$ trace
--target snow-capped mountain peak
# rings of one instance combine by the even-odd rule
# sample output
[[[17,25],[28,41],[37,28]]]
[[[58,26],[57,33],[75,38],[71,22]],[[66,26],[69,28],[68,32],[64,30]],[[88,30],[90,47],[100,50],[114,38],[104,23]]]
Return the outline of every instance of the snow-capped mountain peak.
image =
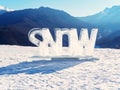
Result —
[[[13,11],[13,9],[8,8],[0,5],[0,10],[3,10],[9,12],[9,11]]]
[[[5,8],[2,6],[0,6],[0,10],[4,10]]]
[[[111,13],[115,14],[113,13],[118,12],[120,11],[120,6],[114,6],[110,8],[105,8],[104,11],[105,13],[110,14],[108,13],[113,14]]]
[[[0,5],[0,15],[6,12],[9,12],[14,10],[9,8],[8,8]]]

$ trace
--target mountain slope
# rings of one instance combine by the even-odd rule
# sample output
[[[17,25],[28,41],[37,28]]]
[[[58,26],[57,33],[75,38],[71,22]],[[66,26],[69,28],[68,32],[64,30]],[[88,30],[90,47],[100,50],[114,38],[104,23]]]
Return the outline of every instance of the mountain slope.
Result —
[[[120,6],[114,6],[110,8],[107,8],[104,10],[94,15],[89,16],[85,17],[80,17],[81,20],[86,21],[86,22],[91,21],[90,23],[92,24],[99,25],[101,24],[102,26],[104,24],[104,25],[108,23],[111,24],[109,23],[113,24],[120,23],[120,15],[119,17],[120,11]],[[102,23],[103,23],[103,24],[102,24]]]
[[[106,8],[105,10],[98,13],[97,14],[85,17],[83,17],[77,18],[91,24],[97,26],[95,27],[99,28],[99,34],[101,37],[99,42],[97,43],[100,43],[102,46],[107,47],[111,47],[111,44],[115,44],[117,45],[112,45],[114,49],[116,47],[114,46],[120,45],[120,42],[119,41],[111,42],[116,38],[119,36],[120,36],[120,6],[114,6],[111,8]],[[106,40],[108,44],[106,46]],[[120,49],[120,46],[119,47]]]
[[[0,15],[6,12],[8,12],[13,11],[13,10],[0,5]]]
[[[0,10],[0,15],[6,12],[5,10]]]
[[[8,11],[2,6],[0,6],[0,15],[6,12]]]
[[[42,7],[38,9],[28,9],[16,11],[10,12],[5,13],[0,16],[0,37],[4,39],[0,39],[0,44],[9,44],[26,45],[31,45],[28,39],[28,35],[27,35],[30,29],[35,28],[50,28],[50,30],[53,36],[53,38],[55,38],[54,31],[53,29],[56,28],[87,28],[91,28],[91,25],[88,24],[84,22],[79,20],[63,11],[53,9],[46,7]],[[8,37],[10,38],[7,38]]]

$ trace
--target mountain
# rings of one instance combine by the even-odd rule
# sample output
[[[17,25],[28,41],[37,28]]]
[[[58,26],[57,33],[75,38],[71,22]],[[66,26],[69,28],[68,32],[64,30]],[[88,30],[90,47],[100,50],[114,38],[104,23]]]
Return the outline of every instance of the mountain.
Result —
[[[3,6],[0,6],[0,15],[6,12],[7,12]]]
[[[5,10],[1,10],[0,8],[0,15],[8,11]]]
[[[50,32],[52,33],[54,39],[55,39],[54,30],[52,29],[57,28],[78,28],[78,31],[80,31],[80,28],[86,28],[90,29],[93,27],[90,24],[86,23],[83,21],[81,21],[72,16],[65,12],[60,10],[57,10],[46,7],[41,7],[37,9],[27,9],[15,11],[5,13],[1,15],[0,16],[0,44],[4,44],[21,45],[33,45],[29,42],[28,37],[28,33],[30,29],[35,28],[50,28]]]
[[[7,8],[3,6],[0,6],[0,15],[6,12],[14,11],[11,9]]]
[[[80,17],[80,19],[87,22],[88,21],[93,21],[89,23],[92,23],[90,24],[100,25],[101,25],[101,26],[106,24],[109,23],[113,24],[120,23],[120,15],[119,17],[120,11],[120,6],[112,6],[114,7],[104,9],[104,10],[94,15],[89,16],[85,17]],[[113,19],[113,17],[114,17],[114,18]],[[102,25],[102,23],[103,23],[103,24]]]
[[[118,36],[119,38],[120,34],[120,6],[114,6],[110,8],[107,8],[104,10],[94,15],[89,16],[85,17],[81,17],[77,18],[79,19],[86,22],[91,24],[97,27],[98,29],[99,27],[99,36],[100,38],[97,43],[103,46],[104,47],[110,47],[112,46],[112,48],[117,48],[115,47],[119,45],[119,49],[120,48],[120,44],[119,40],[117,41],[115,41]],[[108,44],[105,43],[107,42]],[[113,45],[111,45],[112,43]],[[116,42],[113,42],[114,41]]]

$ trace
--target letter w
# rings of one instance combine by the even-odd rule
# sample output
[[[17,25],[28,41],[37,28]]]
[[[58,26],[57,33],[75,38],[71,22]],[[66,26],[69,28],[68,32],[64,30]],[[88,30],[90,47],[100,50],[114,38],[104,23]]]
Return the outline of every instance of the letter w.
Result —
[[[79,40],[80,45],[79,43],[79,45],[86,49],[90,49],[88,50],[93,49],[94,49],[96,40],[96,36],[97,36],[98,29],[92,29],[90,36],[90,37],[89,39],[88,30],[86,29],[81,29]]]

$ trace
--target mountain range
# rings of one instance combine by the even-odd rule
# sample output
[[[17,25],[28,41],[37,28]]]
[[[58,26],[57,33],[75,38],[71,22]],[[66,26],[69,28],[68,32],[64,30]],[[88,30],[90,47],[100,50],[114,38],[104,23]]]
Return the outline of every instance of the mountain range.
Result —
[[[0,6],[0,15],[6,12],[8,11],[2,6]]]
[[[9,12],[14,10],[1,6],[0,7],[0,15],[6,12]]]
[[[54,28],[77,28],[79,34],[81,28],[88,28],[90,33],[90,30],[93,28],[98,28],[99,30],[98,36],[97,39],[97,44],[96,42],[97,47],[108,48],[120,48],[120,39],[119,41],[120,35],[120,6],[114,6],[110,8],[107,8],[104,10],[94,15],[89,16],[85,17],[76,17],[72,16],[64,11],[60,10],[53,9],[48,7],[42,7],[34,9],[26,9],[22,10],[10,11],[11,12],[5,11],[4,13],[0,14],[0,44],[20,45],[24,45],[26,46],[33,45],[28,39],[28,33],[30,29],[35,28],[49,28],[51,33],[53,37],[53,39],[55,39]],[[65,40],[65,43],[67,43],[67,40]]]
[[[9,12],[3,13],[5,14],[0,15],[0,44],[4,44],[17,45],[33,45],[29,42],[28,37],[28,33],[30,29],[35,28],[49,28],[51,33],[52,33],[54,39],[55,39],[54,28],[78,28],[78,33],[80,30],[80,28],[91,28],[93,27],[89,24],[83,21],[79,20],[76,18],[63,11],[59,10],[52,9],[47,7],[41,7],[37,9],[27,9],[15,11]]]
[[[110,8],[107,8],[104,10],[94,15],[89,16],[85,17],[78,17],[78,19],[86,22],[92,25],[93,25],[99,29],[99,33],[98,37],[99,35],[99,41],[98,39],[97,44],[101,47],[116,48],[120,48],[120,39],[119,41],[120,35],[120,6],[114,6]]]

